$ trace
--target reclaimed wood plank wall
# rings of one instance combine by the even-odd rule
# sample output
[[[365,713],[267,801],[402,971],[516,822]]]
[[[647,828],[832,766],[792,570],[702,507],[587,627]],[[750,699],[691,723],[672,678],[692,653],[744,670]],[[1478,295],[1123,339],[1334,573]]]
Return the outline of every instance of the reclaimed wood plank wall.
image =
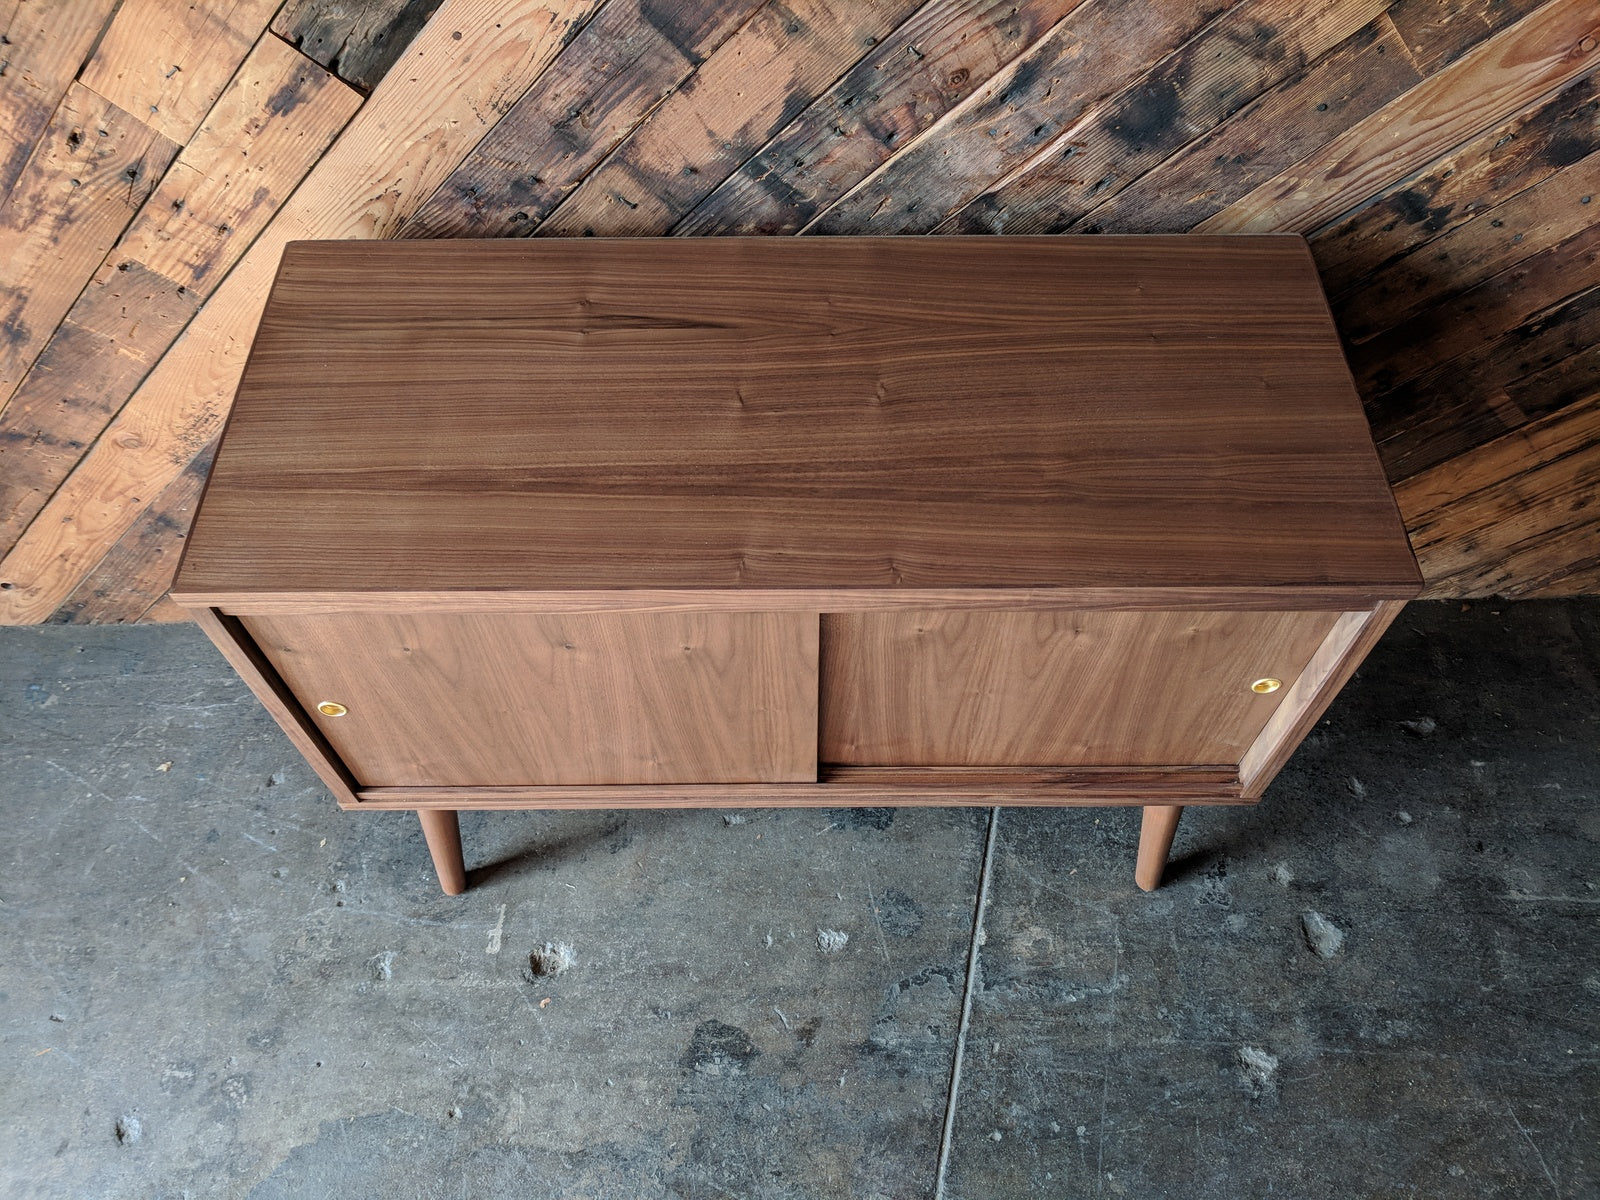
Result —
[[[1310,239],[1378,444],[1433,596],[1538,596],[1600,591],[1600,60],[1600,0],[502,0],[228,0],[0,0],[0,592],[0,623],[158,621],[182,616],[164,597],[279,253],[290,238],[1075,233],[1291,230]]]

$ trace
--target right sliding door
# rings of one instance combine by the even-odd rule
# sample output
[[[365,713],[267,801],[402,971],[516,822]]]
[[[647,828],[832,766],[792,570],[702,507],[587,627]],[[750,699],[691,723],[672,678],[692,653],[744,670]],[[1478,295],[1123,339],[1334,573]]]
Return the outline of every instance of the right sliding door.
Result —
[[[1164,766],[1237,764],[1339,617],[1337,612],[1260,612],[1071,610],[1038,612],[904,611],[828,614],[822,616],[819,759],[825,764],[882,766]]]

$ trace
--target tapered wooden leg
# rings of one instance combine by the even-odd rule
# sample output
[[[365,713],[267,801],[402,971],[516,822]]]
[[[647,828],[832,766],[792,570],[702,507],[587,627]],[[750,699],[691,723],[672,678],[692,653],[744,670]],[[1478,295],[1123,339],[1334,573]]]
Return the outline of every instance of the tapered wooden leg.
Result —
[[[1141,832],[1137,856],[1135,883],[1142,889],[1150,892],[1159,886],[1183,808],[1179,806],[1146,805],[1143,809]]]
[[[457,811],[452,810],[425,809],[417,811],[442,889],[446,895],[460,895],[467,887]]]

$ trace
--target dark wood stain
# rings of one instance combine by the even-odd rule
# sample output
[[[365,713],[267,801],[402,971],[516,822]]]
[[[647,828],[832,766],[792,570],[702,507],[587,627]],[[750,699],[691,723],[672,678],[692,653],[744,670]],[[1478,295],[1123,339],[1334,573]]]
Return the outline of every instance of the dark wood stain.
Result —
[[[439,7],[443,0],[363,0],[358,5],[339,0],[289,0],[274,19],[272,30],[343,81],[368,94],[401,57],[413,37]]]
[[[316,590],[333,579],[385,591],[438,584],[559,592],[638,586],[812,591],[872,587],[1073,589],[1125,585],[1224,588],[1265,577],[1278,585],[1402,588],[1410,574],[1397,522],[1299,239],[959,239],[473,240],[460,243],[295,243],[286,254],[183,572],[189,594],[258,583],[272,591]],[[1060,386],[1109,358],[1124,370],[1089,389]],[[307,338],[324,347],[326,365],[313,382],[301,371]],[[1214,381],[1208,394],[1177,401],[1197,367]],[[437,424],[446,410],[466,423],[452,433]]]

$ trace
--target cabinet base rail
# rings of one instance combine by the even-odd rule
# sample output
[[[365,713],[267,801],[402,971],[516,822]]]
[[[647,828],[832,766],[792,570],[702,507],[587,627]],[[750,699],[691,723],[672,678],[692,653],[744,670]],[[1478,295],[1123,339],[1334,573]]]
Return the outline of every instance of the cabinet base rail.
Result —
[[[1046,806],[1222,805],[1255,803],[1257,796],[1246,795],[1236,766],[1044,769],[849,767],[824,767],[817,782],[629,785],[556,785],[485,787],[358,787],[346,808],[425,810],[684,808],[754,807],[953,806],[1025,805]]]

